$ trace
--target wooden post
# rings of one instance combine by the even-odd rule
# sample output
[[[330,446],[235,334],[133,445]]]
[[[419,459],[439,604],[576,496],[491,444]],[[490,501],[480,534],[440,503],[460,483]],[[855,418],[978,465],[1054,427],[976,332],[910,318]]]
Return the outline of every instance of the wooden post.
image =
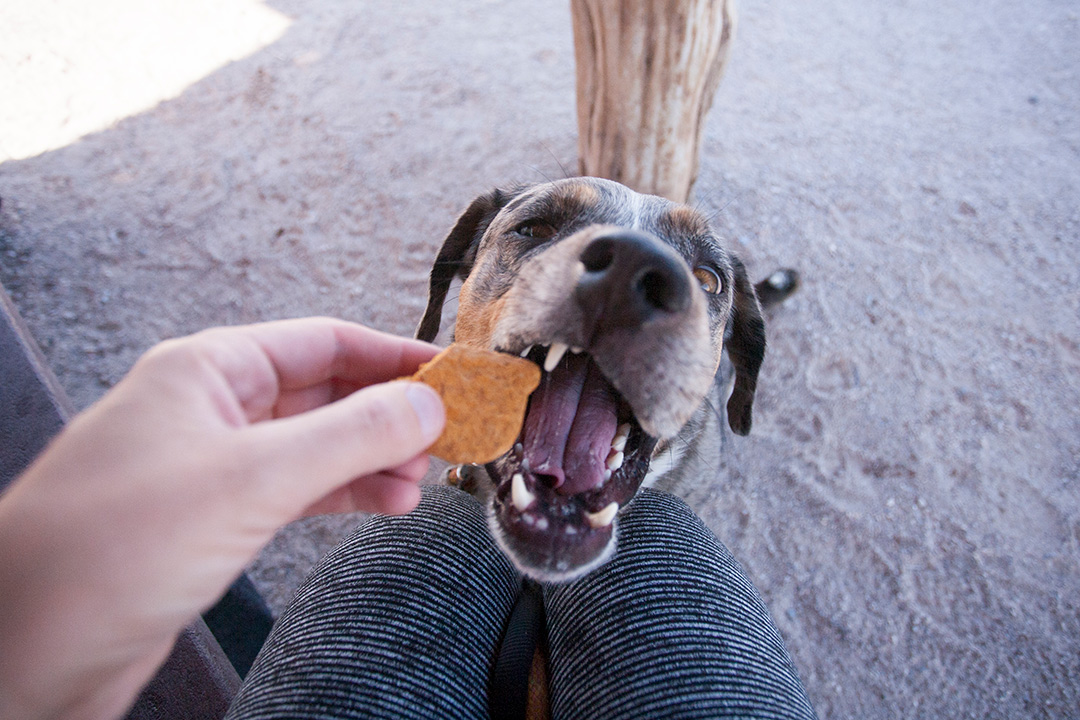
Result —
[[[640,192],[660,195],[678,202],[686,202],[697,176],[704,122],[726,63],[735,24],[733,0],[571,0],[575,43],[580,173],[619,181]]]

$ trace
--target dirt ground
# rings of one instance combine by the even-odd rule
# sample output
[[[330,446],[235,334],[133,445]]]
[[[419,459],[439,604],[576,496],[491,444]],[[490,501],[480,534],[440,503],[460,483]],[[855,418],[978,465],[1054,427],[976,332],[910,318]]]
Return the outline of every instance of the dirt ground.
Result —
[[[696,201],[758,275],[789,264],[802,271],[806,288],[773,318],[752,436],[726,441],[721,471],[689,494],[690,503],[744,564],[776,618],[822,718],[1080,717],[1080,161],[1080,10],[1073,2],[792,0],[743,0],[732,59],[709,122]],[[77,406],[93,403],[154,342],[211,325],[315,314],[338,315],[402,334],[410,334],[423,309],[427,268],[445,231],[472,197],[497,185],[563,176],[576,168],[573,57],[568,3],[519,0],[340,3],[324,0],[52,2],[0,4],[0,276]],[[301,522],[283,530],[250,570],[260,588],[279,611],[312,563],[359,519],[348,517]]]

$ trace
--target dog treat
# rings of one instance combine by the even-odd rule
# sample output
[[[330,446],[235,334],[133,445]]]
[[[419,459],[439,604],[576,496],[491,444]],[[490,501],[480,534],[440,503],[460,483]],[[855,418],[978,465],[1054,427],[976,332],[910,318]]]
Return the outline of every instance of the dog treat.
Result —
[[[439,393],[445,405],[447,420],[444,432],[428,452],[453,464],[480,464],[492,461],[509,450],[517,438],[523,422],[529,396],[539,383],[541,375],[539,367],[530,361],[514,356],[454,343],[421,367],[411,378],[429,385]]]

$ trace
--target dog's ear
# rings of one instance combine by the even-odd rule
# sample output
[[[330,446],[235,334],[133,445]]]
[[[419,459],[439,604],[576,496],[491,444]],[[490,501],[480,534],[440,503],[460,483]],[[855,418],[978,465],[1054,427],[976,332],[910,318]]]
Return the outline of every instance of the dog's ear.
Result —
[[[734,387],[727,405],[728,422],[733,431],[740,435],[748,435],[752,421],[752,405],[756,389],[757,376],[764,357],[766,343],[764,322],[760,304],[753,285],[748,278],[745,267],[737,258],[733,258],[734,281],[734,296],[732,310],[726,334],[725,343],[735,371]]]
[[[416,337],[427,342],[433,341],[437,334],[441,323],[442,307],[454,277],[466,277],[472,269],[478,244],[491,221],[512,197],[498,189],[475,199],[459,218],[454,227],[444,241],[431,271],[428,302],[424,315],[417,328]]]

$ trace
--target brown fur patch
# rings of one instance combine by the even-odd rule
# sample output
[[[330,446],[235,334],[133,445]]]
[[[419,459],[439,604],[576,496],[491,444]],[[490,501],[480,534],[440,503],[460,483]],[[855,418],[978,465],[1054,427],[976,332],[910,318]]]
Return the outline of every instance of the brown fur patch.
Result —
[[[454,341],[478,348],[491,349],[490,341],[506,300],[502,297],[492,301],[486,301],[478,297],[473,290],[474,275],[462,287],[459,297],[459,310],[454,332]]]
[[[707,225],[701,214],[689,206],[683,205],[675,205],[666,212],[666,220],[678,231],[682,234],[689,235],[693,235],[704,234],[708,230]]]
[[[582,207],[594,206],[600,203],[601,197],[599,192],[593,185],[582,182],[580,183],[574,183],[568,186],[567,193],[570,199]]]

